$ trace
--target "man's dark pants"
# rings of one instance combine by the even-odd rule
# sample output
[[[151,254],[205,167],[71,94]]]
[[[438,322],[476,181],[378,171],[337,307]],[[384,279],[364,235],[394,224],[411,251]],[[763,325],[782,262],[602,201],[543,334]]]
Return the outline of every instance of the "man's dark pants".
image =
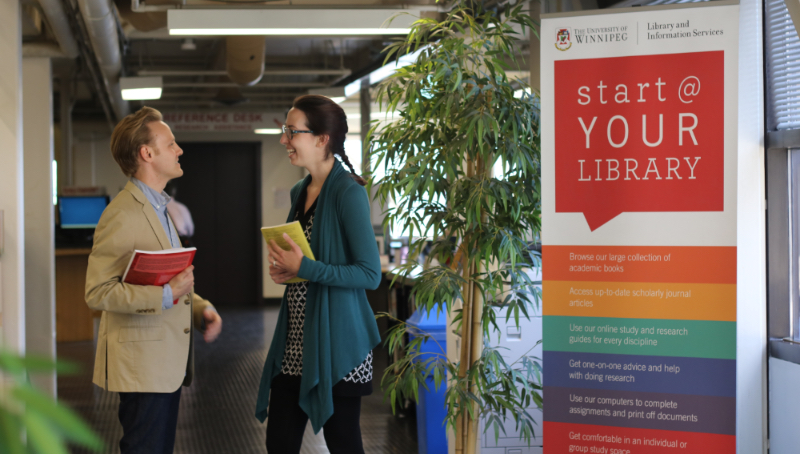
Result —
[[[172,393],[120,393],[119,419],[123,429],[123,436],[120,442],[120,448],[121,454],[172,454],[174,448],[181,388]]]

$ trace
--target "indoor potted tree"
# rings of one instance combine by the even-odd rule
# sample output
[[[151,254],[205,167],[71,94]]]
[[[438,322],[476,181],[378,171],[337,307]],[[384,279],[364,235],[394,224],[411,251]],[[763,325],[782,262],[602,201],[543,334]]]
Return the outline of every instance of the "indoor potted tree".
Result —
[[[510,79],[505,70],[520,66],[516,53],[523,30],[536,31],[522,2],[485,3],[473,0],[457,0],[441,20],[426,17],[415,22],[406,38],[386,47],[387,58],[418,52],[414,63],[399,69],[376,88],[381,107],[396,114],[391,122],[374,122],[369,134],[370,147],[366,154],[371,163],[370,189],[387,209],[383,228],[400,227],[408,231],[410,258],[428,251],[425,265],[412,290],[418,310],[446,310],[453,315],[451,327],[461,336],[461,354],[457,361],[449,361],[444,353],[420,361],[422,336],[404,346],[405,324],[398,320],[386,342],[392,352],[403,351],[384,376],[383,389],[393,405],[415,395],[427,376],[433,375],[436,388],[446,381],[447,424],[456,432],[456,452],[475,452],[479,420],[482,416],[497,437],[505,419],[512,418],[528,443],[535,434],[532,415],[525,410],[533,406],[542,408],[540,361],[526,354],[520,358],[504,359],[501,351],[485,342],[493,334],[499,335],[497,316],[518,321],[540,302],[539,284],[525,270],[540,265],[540,256],[532,247],[540,232],[540,167],[538,98],[522,82]],[[418,264],[411,260],[394,271],[400,278],[411,273]]]
[[[61,405],[32,386],[28,378],[28,374],[43,373],[51,373],[55,370],[61,373],[69,373],[77,371],[75,367],[66,363],[54,363],[47,359],[34,356],[21,357],[0,348],[0,452],[11,454],[68,454],[67,443],[97,451],[102,450],[102,442],[77,414],[65,406]]]

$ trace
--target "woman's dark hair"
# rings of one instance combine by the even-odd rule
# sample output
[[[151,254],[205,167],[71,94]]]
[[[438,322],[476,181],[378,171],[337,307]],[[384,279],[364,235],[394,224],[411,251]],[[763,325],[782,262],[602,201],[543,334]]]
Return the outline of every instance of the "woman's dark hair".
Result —
[[[306,116],[308,122],[307,127],[317,135],[329,135],[327,152],[339,156],[344,164],[350,169],[352,178],[362,186],[366,185],[365,180],[356,173],[345,152],[344,143],[348,130],[346,114],[340,106],[327,97],[319,95],[303,95],[294,100],[293,107],[303,112]]]

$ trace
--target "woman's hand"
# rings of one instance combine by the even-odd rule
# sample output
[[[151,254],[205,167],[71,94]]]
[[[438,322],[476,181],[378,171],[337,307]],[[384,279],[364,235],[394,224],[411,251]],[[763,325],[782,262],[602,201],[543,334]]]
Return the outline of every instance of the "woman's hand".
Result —
[[[269,262],[269,272],[271,277],[275,283],[281,284],[297,276],[304,255],[300,247],[284,232],[283,236],[290,246],[291,250],[285,251],[277,245],[276,241],[272,240],[268,243],[269,254],[268,258]]]

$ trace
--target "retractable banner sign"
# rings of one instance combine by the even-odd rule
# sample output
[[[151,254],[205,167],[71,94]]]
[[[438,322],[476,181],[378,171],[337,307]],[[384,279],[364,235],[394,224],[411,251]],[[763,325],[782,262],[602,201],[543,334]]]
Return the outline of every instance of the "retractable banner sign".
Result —
[[[543,235],[544,453],[651,454],[736,453],[736,226],[738,5],[727,1],[701,4],[622,9],[590,15],[544,15],[541,26]]]

